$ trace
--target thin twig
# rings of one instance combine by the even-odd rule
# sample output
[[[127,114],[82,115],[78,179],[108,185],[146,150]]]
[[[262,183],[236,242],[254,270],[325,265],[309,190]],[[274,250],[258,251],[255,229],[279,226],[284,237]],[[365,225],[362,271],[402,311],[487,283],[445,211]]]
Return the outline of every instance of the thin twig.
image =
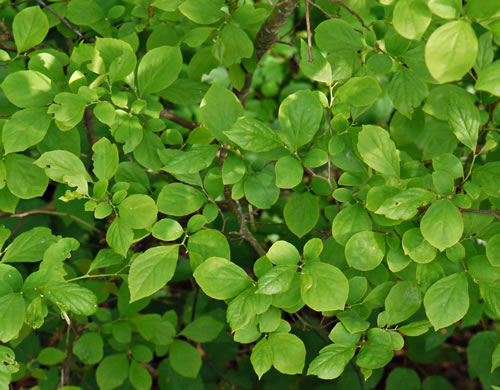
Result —
[[[85,39],[84,35],[71,24],[71,23],[61,16],[49,6],[42,0],[36,0],[41,6],[45,8],[51,13],[65,25],[74,33],[80,38]]]
[[[198,127],[198,125],[169,111],[165,109],[160,112],[160,116],[171,121],[180,125],[181,126],[191,130],[197,127]]]
[[[337,18],[338,16],[333,15],[324,10],[324,9],[317,4],[310,0],[308,0],[309,4],[314,7],[316,8],[326,16],[329,18]]]
[[[240,227],[239,235],[252,246],[253,249],[261,256],[265,256],[266,252],[260,244],[256,239],[248,228],[246,220],[240,204],[238,200],[233,200],[231,196],[230,189],[229,187],[226,187],[224,193],[225,191],[225,195],[226,203],[229,208],[236,217]]]
[[[64,217],[68,217],[81,224],[89,228],[95,232],[104,236],[104,232],[87,222],[83,220],[78,217],[66,212],[61,212],[55,211],[55,206],[49,206],[46,208],[35,209],[27,211],[18,213],[1,213],[0,216],[1,217],[9,216],[11,218],[18,218],[23,219],[30,216],[43,214],[44,215],[51,215]]]
[[[363,19],[360,15],[350,8],[344,4],[344,1],[340,0],[326,0],[329,2],[337,4],[344,8],[344,9],[352,15],[359,21],[363,28],[364,28],[368,31],[370,31],[370,29],[368,25],[366,25]]]
[[[500,220],[500,214],[499,216],[500,210],[487,210],[475,209],[471,209],[459,208],[459,209],[461,212],[470,213],[480,214],[491,215],[495,217],[496,219]]]
[[[309,5],[309,1],[305,0],[305,11],[306,19],[307,39],[308,50],[309,62],[311,63],[313,62],[312,51],[312,46],[311,31],[310,20]]]

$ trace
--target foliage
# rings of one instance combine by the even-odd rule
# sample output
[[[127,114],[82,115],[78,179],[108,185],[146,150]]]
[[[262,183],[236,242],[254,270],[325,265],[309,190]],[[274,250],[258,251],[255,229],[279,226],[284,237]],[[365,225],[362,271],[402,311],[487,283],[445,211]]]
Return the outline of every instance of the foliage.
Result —
[[[0,0],[0,211],[0,388],[67,389],[213,389],[217,388],[392,389],[426,389],[471,388],[498,389],[500,385],[500,136],[500,2],[496,0],[153,0],[28,0],[19,2]]]

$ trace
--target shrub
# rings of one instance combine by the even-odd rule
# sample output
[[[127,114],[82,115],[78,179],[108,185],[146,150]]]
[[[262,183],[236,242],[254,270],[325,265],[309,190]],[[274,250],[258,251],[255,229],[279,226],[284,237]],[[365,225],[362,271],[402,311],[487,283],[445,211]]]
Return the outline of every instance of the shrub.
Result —
[[[500,155],[498,127],[500,123],[500,2],[494,0],[395,0],[134,0],[0,1],[0,126],[1,132],[0,199],[0,388],[65,389],[286,389],[403,389],[500,388]]]

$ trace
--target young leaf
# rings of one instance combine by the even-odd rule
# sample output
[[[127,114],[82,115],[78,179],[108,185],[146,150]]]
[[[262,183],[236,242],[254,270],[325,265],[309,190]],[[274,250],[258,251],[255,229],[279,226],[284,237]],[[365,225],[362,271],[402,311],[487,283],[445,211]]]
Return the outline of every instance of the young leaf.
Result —
[[[184,377],[194,378],[197,377],[202,364],[200,353],[195,347],[183,340],[174,340],[170,347],[169,354],[169,363],[174,370]]]
[[[158,206],[158,211],[165,214],[175,216],[181,216],[190,214],[201,208],[206,201],[205,195],[200,191],[190,186],[180,183],[172,183],[164,186],[158,196],[157,204]]]
[[[269,340],[267,338],[263,338],[255,345],[252,351],[250,358],[253,368],[259,379],[272,367],[273,359],[273,354]]]
[[[319,212],[318,201],[316,197],[310,193],[306,192],[305,193],[297,195],[288,202],[284,209],[284,216],[286,224],[293,233],[300,238],[311,231],[317,224],[319,217]]]
[[[454,96],[450,98],[448,105],[448,121],[454,133],[459,140],[473,152],[475,153],[478,138],[479,130],[481,124],[479,111],[471,101],[462,96]]]
[[[294,335],[289,333],[274,333],[269,336],[269,344],[272,351],[272,364],[279,372],[290,375],[301,374],[304,367],[306,351],[305,346],[301,339]]]
[[[408,39],[419,40],[422,36],[431,22],[432,16],[431,12],[429,9],[425,0],[401,0],[396,3],[393,16],[393,22],[395,30],[402,36]]]
[[[427,211],[422,219],[420,227],[423,237],[432,245],[441,251],[454,245],[460,240],[464,230],[464,225],[463,216],[454,204],[449,199],[442,199],[433,203]]]
[[[331,380],[339,377],[343,372],[345,368],[356,352],[356,346],[351,344],[336,344],[332,345],[329,345],[321,349],[319,354],[310,364],[306,375],[315,375],[324,380]]]
[[[25,8],[14,16],[13,27],[12,25],[13,30],[14,40],[19,53],[24,52],[41,43],[45,38],[49,30],[49,23],[47,17],[42,11],[39,6]]]
[[[252,280],[243,269],[226,259],[213,257],[206,260],[196,268],[193,275],[196,281],[205,294],[215,299],[229,299],[234,297],[247,288],[252,284]]]
[[[424,305],[427,317],[436,331],[449,326],[455,323],[464,317],[469,308],[469,297],[467,277],[464,273],[456,273],[439,280],[428,289],[424,297]]]
[[[420,290],[416,283],[411,281],[403,281],[393,286],[385,301],[385,307],[387,314],[387,322],[388,326],[400,323],[411,317],[420,307],[422,302],[422,298]]]
[[[473,66],[476,60],[478,49],[478,42],[474,31],[468,22],[460,20],[447,23],[441,26],[433,32],[426,43],[425,52],[425,61],[431,75],[442,84],[452,81],[460,80]]]
[[[137,80],[140,96],[161,91],[167,88],[177,79],[182,67],[182,53],[178,47],[165,46],[161,46],[148,51],[144,56],[139,64],[137,71]],[[169,71],[164,71],[166,66]]]
[[[336,267],[327,263],[313,262],[305,265],[301,274],[301,295],[305,304],[316,311],[324,311],[343,310],[349,294],[349,282],[342,272]]]
[[[399,159],[394,142],[390,138],[388,133],[380,127],[369,125],[364,125],[362,130],[359,134],[357,148],[363,160],[367,165],[385,175],[391,176],[399,178],[400,174],[400,166]]]
[[[166,285],[172,278],[176,268],[178,256],[178,245],[161,246],[148,249],[137,257],[133,262],[129,272],[129,277],[130,303],[153,294]]]
[[[281,104],[279,110],[279,121],[287,144],[292,152],[311,141],[318,130],[320,125],[323,113],[323,108],[316,94],[310,91],[299,91],[287,97]]]

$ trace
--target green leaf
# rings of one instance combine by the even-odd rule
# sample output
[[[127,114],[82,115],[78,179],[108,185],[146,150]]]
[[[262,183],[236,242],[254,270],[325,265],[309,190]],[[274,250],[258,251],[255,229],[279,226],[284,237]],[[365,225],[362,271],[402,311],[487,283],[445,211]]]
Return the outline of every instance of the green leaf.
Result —
[[[177,263],[179,245],[173,245],[171,246],[160,246],[149,249],[137,256],[133,262],[129,272],[129,278],[130,302],[136,301],[142,298],[150,296],[165,286],[173,278]]]
[[[296,277],[297,265],[279,265],[272,268],[258,279],[258,293],[266,295],[273,295],[283,293],[288,291],[292,285],[295,275]]]
[[[319,207],[317,197],[306,191],[305,193],[299,194],[292,198],[286,205],[284,209],[284,216],[287,227],[297,236],[301,238],[315,227],[319,218]]]
[[[223,132],[230,130],[233,126],[238,118],[243,115],[243,107],[235,95],[230,91],[214,82],[205,95],[200,106],[200,113],[201,119],[218,141],[229,142],[229,140]],[[186,1],[183,5],[188,3]]]
[[[345,247],[345,254],[346,260],[350,267],[362,271],[368,271],[376,268],[382,261],[385,255],[385,241],[383,235],[379,233],[374,233],[370,231],[365,231],[354,234],[348,241]]]
[[[67,11],[67,16],[69,20],[77,25],[85,25],[90,26],[95,24],[106,17],[101,7],[96,4],[95,0],[73,0],[68,4]]]
[[[67,184],[71,187],[77,187],[76,191],[84,195],[88,194],[88,187],[87,182],[91,182],[92,180],[88,174],[82,161],[72,153],[64,150],[57,150],[44,153],[41,157],[34,162],[34,164],[41,168],[44,168],[47,176],[51,179],[58,182]]]
[[[42,259],[45,252],[49,246],[55,242],[55,240],[50,229],[43,227],[36,227],[17,236],[14,240],[6,249],[2,262],[6,263],[25,262],[36,262]]]
[[[341,100],[344,103],[354,107],[360,107],[372,105],[382,93],[382,89],[376,79],[370,76],[366,76],[364,77],[353,77],[337,90],[335,96]]]
[[[79,95],[65,92],[57,94],[54,98],[54,102],[57,104],[53,104],[48,108],[48,113],[53,114],[57,127],[62,131],[69,131],[78,125],[82,120],[86,106],[86,100]]]
[[[188,324],[179,334],[193,341],[202,343],[206,343],[212,341],[217,338],[217,337],[224,328],[225,324],[217,320],[210,316],[209,315],[196,317],[194,321]]]
[[[487,66],[480,72],[475,85],[475,89],[481,91],[485,91],[490,93],[496,96],[500,96],[500,82],[497,77],[500,70],[500,60],[498,60]]]
[[[300,70],[309,78],[314,81],[322,82],[330,85],[333,83],[333,79],[331,65],[316,47],[312,46],[312,61],[310,62],[309,58],[308,47],[305,41],[301,39],[300,54]]]
[[[72,311],[75,315],[89,316],[95,313],[97,309],[97,299],[94,293],[90,290],[75,283],[53,283],[42,289],[45,296],[52,302],[64,310]]]
[[[229,23],[224,26],[214,47],[216,53],[217,53],[216,57],[221,60],[222,64],[228,66],[234,64],[240,65],[239,64],[243,58],[251,58],[254,52],[254,46],[252,41],[244,30],[234,23]]]
[[[474,152],[475,152],[478,138],[479,130],[481,124],[479,111],[473,103],[468,99],[462,96],[454,96],[450,98],[448,105],[448,121],[456,137],[466,146]]]
[[[364,125],[362,131],[359,133],[357,147],[360,154],[363,160],[367,165],[383,174],[399,178],[400,174],[400,166],[399,159],[394,142],[390,138],[388,132],[378,126]]]
[[[387,377],[387,381],[386,390],[397,390],[403,388],[410,390],[420,390],[421,386],[419,377],[415,370],[407,368],[398,367],[392,370]]]
[[[119,155],[117,146],[111,143],[107,138],[103,137],[92,146],[93,153],[92,158],[94,166],[93,171],[99,180],[111,180],[117,171],[119,162]]]
[[[256,314],[256,310],[255,303],[256,305],[255,288],[249,288],[241,293],[233,299],[231,301],[228,305],[226,317],[233,333],[250,325],[255,318]]]
[[[246,165],[244,161],[233,154],[229,154],[224,162],[222,170],[222,176],[223,184],[226,185],[234,184],[240,181],[244,176],[246,172]]]
[[[185,377],[196,378],[202,365],[202,360],[199,351],[193,346],[185,341],[179,340],[174,340],[170,347],[169,354],[169,362],[172,368],[181,375]]]
[[[385,301],[385,309],[387,313],[387,325],[390,326],[404,321],[411,317],[420,307],[422,303],[422,298],[420,290],[417,284],[411,281],[403,281],[393,286]]]
[[[349,51],[354,52],[363,49],[363,44],[361,40],[361,35],[355,31],[351,25],[342,19],[330,19],[319,24],[315,31],[315,39],[316,43],[320,49],[326,52],[335,53],[341,51]]]
[[[465,273],[456,273],[439,280],[428,289],[424,297],[424,305],[427,317],[433,326],[435,330],[447,327],[455,323],[464,317],[469,308],[469,296],[467,279]]]
[[[147,390],[151,389],[152,385],[152,378],[150,374],[146,368],[134,360],[131,360],[130,368],[129,373],[129,380],[132,385],[137,390]]]
[[[313,262],[305,265],[301,273],[301,295],[304,303],[317,312],[324,311],[343,310],[349,294],[349,282],[342,272],[336,267],[327,263]]]
[[[459,15],[462,8],[462,2],[459,0],[429,0],[428,6],[432,12],[440,17],[447,19],[455,19]]]
[[[297,186],[302,182],[303,174],[303,169],[301,165],[298,160],[290,156],[283,156],[277,161],[275,166],[276,182],[276,186],[280,188],[287,188],[285,189],[293,188]]]
[[[157,199],[158,210],[162,213],[174,216],[181,216],[191,214],[201,208],[206,201],[205,195],[200,191],[190,186],[180,183],[171,183],[173,184],[168,184],[163,187]]]
[[[144,56],[140,62],[137,71],[137,82],[139,90],[141,96],[162,91],[168,87],[177,79],[182,67],[182,54],[180,48],[168,46],[161,46],[148,51]],[[164,70],[168,68],[167,72]]]
[[[85,364],[92,365],[97,363],[102,360],[103,356],[103,342],[102,338],[100,334],[95,332],[86,332],[73,344],[73,352],[78,358],[81,361]]]
[[[464,225],[463,216],[454,204],[449,199],[442,199],[433,203],[427,211],[422,219],[420,227],[423,237],[432,245],[441,251],[454,245],[459,241],[463,233]]]
[[[307,373],[307,375],[315,375],[324,380],[331,380],[339,377],[343,372],[345,368],[356,352],[356,346],[351,344],[336,344],[332,345],[329,345],[321,349],[318,356],[310,363]]]
[[[115,252],[126,258],[128,250],[132,243],[134,238],[134,234],[132,229],[129,224],[119,217],[116,217],[108,228],[106,236],[106,241]]]
[[[279,110],[279,121],[287,144],[292,152],[296,151],[302,146],[310,142],[318,130],[322,119],[323,111],[323,107],[319,99],[317,94],[311,91],[300,91],[288,96],[281,104]]]
[[[44,171],[35,165],[36,161],[24,155],[18,154],[11,154],[5,157],[5,168],[7,172],[7,187],[12,194],[22,199],[30,199],[42,196],[48,187],[49,181]]]
[[[11,293],[0,297],[0,322],[2,325],[0,328],[0,342],[6,343],[11,340],[17,338],[20,331],[23,325],[25,316],[25,302],[23,296],[19,293]]]
[[[364,207],[358,204],[353,204],[340,211],[335,217],[332,226],[332,234],[335,240],[341,245],[345,246],[348,240],[356,233],[371,230],[372,226],[372,222]]]
[[[273,362],[273,354],[269,340],[267,338],[263,338],[255,345],[252,351],[250,358],[253,367],[255,372],[260,380],[265,373],[271,369]]]
[[[100,389],[113,389],[123,385],[129,374],[129,359],[125,353],[107,355],[101,362],[97,368],[96,373],[96,377],[97,383]]]
[[[394,355],[392,348],[389,345],[377,343],[378,342],[369,341],[362,346],[357,356],[356,363],[359,367],[367,369],[376,369],[381,368],[387,365],[392,359]]]
[[[177,221],[168,218],[164,218],[157,222],[153,226],[152,232],[152,236],[163,241],[173,241],[179,239],[183,235],[184,231],[181,225]]]
[[[26,70],[28,71],[19,71],[9,74],[4,80],[1,86],[7,98],[10,102],[18,107],[26,108],[43,106],[51,102],[56,93],[56,87],[48,77],[37,71]]]
[[[45,348],[38,354],[37,359],[41,364],[48,366],[55,365],[61,363],[65,359],[67,355],[65,352],[53,347]]]
[[[488,240],[486,248],[486,254],[489,261],[492,266],[496,267],[500,267],[500,234],[495,234]]]
[[[272,352],[272,365],[281,373],[289,375],[293,375],[302,373],[305,363],[306,350],[304,344],[301,339],[294,335],[289,333],[274,333],[269,335],[268,341]]]
[[[157,220],[157,208],[153,199],[147,195],[135,194],[127,197],[119,204],[118,209],[121,218],[134,229],[142,229],[150,226]]]
[[[273,264],[278,265],[296,265],[300,260],[300,255],[298,251],[295,246],[283,240],[280,240],[275,242],[267,252],[266,256]]]
[[[423,0],[401,0],[396,3],[393,14],[393,24],[396,31],[402,36],[408,39],[416,40],[420,40],[430,23],[432,18],[432,14],[427,5],[427,1]]]
[[[229,299],[234,297],[252,285],[252,280],[243,269],[226,259],[213,257],[206,260],[196,268],[193,275],[196,281],[206,295],[215,299]]]
[[[426,43],[425,52],[425,61],[431,75],[442,84],[447,82],[459,80],[472,68],[476,60],[478,49],[478,41],[474,31],[468,22],[460,20],[447,23],[441,26],[433,32]]]
[[[414,108],[419,107],[429,93],[427,85],[415,72],[405,67],[401,67],[394,75],[389,85],[389,95],[394,105],[399,112],[411,120]]]
[[[242,148],[249,151],[260,153],[272,150],[280,146],[279,138],[276,132],[259,120],[246,118],[241,118],[235,122],[231,129],[224,132],[225,136]]]
[[[51,120],[50,116],[45,108],[28,108],[16,112],[4,126],[2,133],[2,140],[6,154],[22,151],[41,142],[45,136],[49,127]]]
[[[175,175],[196,173],[209,167],[210,166],[218,151],[218,147],[214,145],[200,145],[187,152],[174,149],[164,149],[159,152],[160,159],[165,165],[160,169]]]
[[[0,264],[0,297],[11,293],[20,291],[22,287],[23,283],[23,279],[21,275],[17,269],[12,266],[5,264]]]
[[[410,220],[417,214],[418,208],[424,206],[429,202],[434,199],[434,194],[427,190],[420,188],[410,188],[408,189],[389,197],[375,210],[375,213],[384,215],[388,218],[395,220],[403,219],[404,220]]]
[[[137,61],[135,53],[130,44],[123,40],[111,38],[103,38],[97,37],[96,40],[95,46],[107,69],[111,83],[113,83],[124,79],[135,70]]]
[[[402,245],[404,252],[404,254],[409,256],[415,262],[423,264],[431,262],[436,256],[436,249],[429,242],[425,240],[419,228],[411,228],[404,233],[402,241]]]
[[[268,209],[277,202],[280,194],[280,190],[276,185],[276,179],[272,170],[265,170],[258,172],[254,175],[246,177],[244,184],[244,192],[245,196],[250,203],[256,207],[262,209]]]
[[[216,230],[210,229],[203,229],[190,236],[187,247],[188,250],[191,255],[195,254],[201,256],[202,260],[212,257],[220,257],[229,260],[231,259],[231,253],[228,241],[222,233]]]
[[[12,26],[15,44],[19,53],[24,52],[41,43],[45,38],[49,30],[49,25],[47,17],[41,10],[39,6],[35,6],[33,7],[28,7],[17,13],[14,18]]]
[[[212,24],[216,22],[224,16],[223,12],[219,8],[216,1],[211,0],[207,1],[203,4],[201,4],[196,0],[187,0],[182,3],[178,8],[181,13],[189,19],[194,22],[200,24]]]

